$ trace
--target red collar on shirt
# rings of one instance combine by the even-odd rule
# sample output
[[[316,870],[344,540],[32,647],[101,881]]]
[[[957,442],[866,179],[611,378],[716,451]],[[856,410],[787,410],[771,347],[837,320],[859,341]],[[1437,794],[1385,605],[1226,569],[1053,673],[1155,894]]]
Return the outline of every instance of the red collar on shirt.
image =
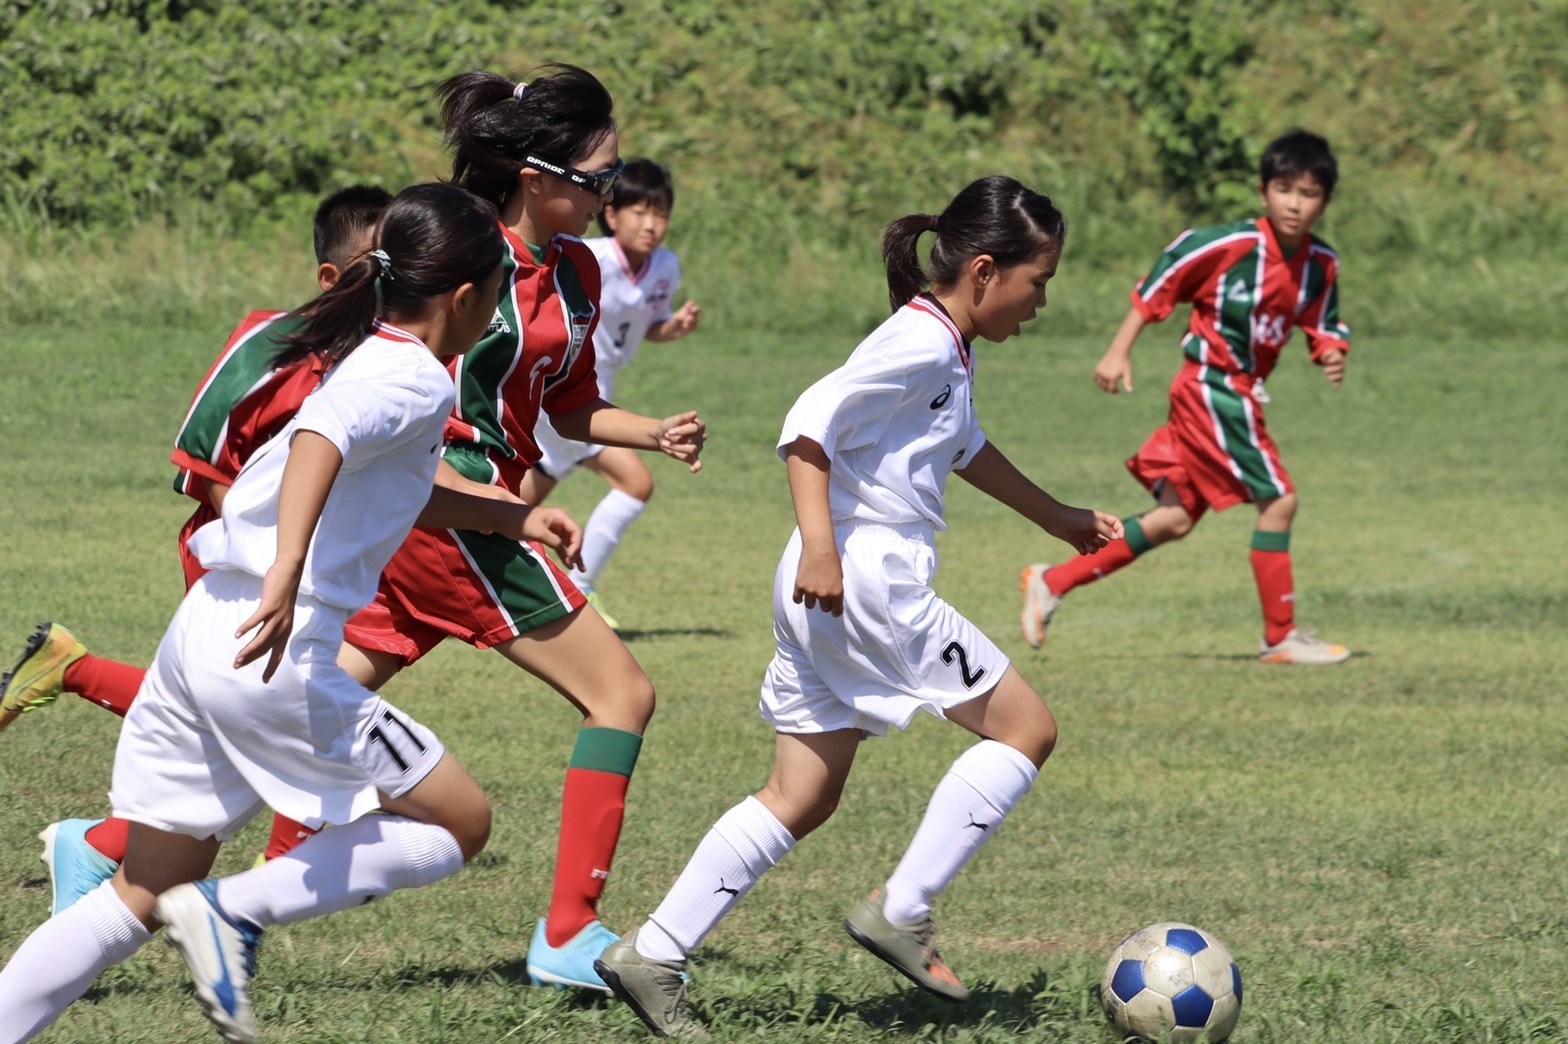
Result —
[[[935,317],[946,326],[958,349],[964,368],[968,371],[971,367],[971,345],[962,335],[946,309],[936,297],[928,292],[923,292],[909,302],[910,307]]]

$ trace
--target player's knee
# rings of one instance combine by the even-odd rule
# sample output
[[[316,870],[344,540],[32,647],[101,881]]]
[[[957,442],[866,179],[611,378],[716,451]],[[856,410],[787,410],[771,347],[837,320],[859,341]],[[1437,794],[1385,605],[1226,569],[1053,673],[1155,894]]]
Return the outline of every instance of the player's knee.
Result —
[[[465,802],[463,807],[446,826],[453,835],[463,854],[465,864],[479,854],[489,842],[492,826],[492,812],[488,801],[481,792],[476,799]]]
[[[625,493],[645,503],[651,500],[654,492],[655,485],[652,473],[646,471],[641,474],[632,477],[623,484],[622,488]]]

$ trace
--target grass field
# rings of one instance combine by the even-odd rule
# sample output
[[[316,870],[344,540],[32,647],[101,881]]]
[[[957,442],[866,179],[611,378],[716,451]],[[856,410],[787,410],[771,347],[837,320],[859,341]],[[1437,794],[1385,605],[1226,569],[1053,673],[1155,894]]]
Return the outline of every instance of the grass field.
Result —
[[[1301,671],[1257,665],[1258,613],[1246,556],[1252,513],[1238,508],[1064,605],[1045,651],[1027,650],[1016,630],[1018,567],[1063,550],[960,482],[953,483],[939,589],[1001,643],[1057,712],[1063,737],[1038,786],[939,904],[945,954],[976,995],[962,1008],[927,1000],[851,943],[838,926],[847,906],[891,871],[935,782],[969,739],[933,719],[865,748],[838,816],[792,854],[712,935],[692,964],[694,1007],[721,1040],[1105,1042],[1094,990],[1110,947],[1145,922],[1186,919],[1214,931],[1236,952],[1247,987],[1237,1043],[1568,1041],[1568,819],[1564,669],[1568,664],[1568,513],[1562,399],[1568,367],[1557,339],[1457,336],[1431,341],[1414,330],[1358,343],[1345,388],[1333,392],[1305,362],[1298,338],[1274,381],[1270,422],[1303,495],[1293,544],[1301,621],[1358,652],[1344,667]],[[650,346],[623,379],[626,405],[662,413],[695,404],[712,428],[706,470],[694,478],[667,461],[654,502],[600,584],[660,695],[603,912],[611,926],[630,928],[657,902],[710,822],[766,778],[771,741],[755,712],[756,685],[771,653],[769,584],[792,518],[773,439],[792,397],[850,350],[861,329],[837,323],[806,339],[717,323],[681,346]],[[497,809],[491,848],[457,878],[350,913],[269,933],[256,992],[266,1040],[284,1042],[637,1040],[642,1028],[616,1004],[527,987],[522,954],[548,893],[560,780],[577,722],[566,703],[494,656],[446,646],[388,687],[388,697],[434,727],[484,784]],[[68,622],[101,654],[145,661],[181,595],[173,540],[187,504],[168,489],[167,443],[231,316],[204,327],[35,325],[8,330],[0,414],[0,656],[42,618]],[[1127,514],[1147,504],[1119,463],[1162,418],[1176,330],[1146,332],[1133,397],[1100,396],[1087,379],[1116,317],[1097,336],[1054,335],[1050,311],[1015,343],[980,348],[977,399],[993,441],[1062,499]],[[101,812],[118,720],[73,698],[0,735],[0,954],[8,955],[48,909],[35,834],[53,819]],[[40,1040],[51,1042],[165,1042],[209,1039],[177,958],[161,943],[109,973]],[[225,852],[220,872],[247,864],[265,840],[260,821]],[[563,485],[559,499],[583,518],[600,491],[588,475]]]

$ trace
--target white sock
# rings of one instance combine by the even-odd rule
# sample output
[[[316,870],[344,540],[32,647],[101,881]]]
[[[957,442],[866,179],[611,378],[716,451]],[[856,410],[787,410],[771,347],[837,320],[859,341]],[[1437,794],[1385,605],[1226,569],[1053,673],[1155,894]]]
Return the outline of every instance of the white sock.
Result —
[[[217,880],[216,900],[225,913],[261,927],[290,923],[359,906],[403,888],[420,887],[448,877],[463,867],[462,853],[455,838],[446,829],[399,816],[373,814],[314,835],[288,853],[254,869]]]
[[[1005,816],[1030,789],[1038,773],[1037,767],[1018,750],[997,741],[983,740],[960,755],[935,790],[922,821],[910,845],[887,884],[884,914],[893,923],[909,923],[929,915],[932,900],[941,893],[984,842],[995,834]]]
[[[71,906],[42,924],[23,941],[0,974],[0,1043],[9,1044],[27,1040],[54,1022],[75,998],[82,996],[102,971],[129,958],[152,936],[124,904],[109,882],[105,882]]]
[[[585,526],[581,553],[586,569],[572,571],[571,578],[580,587],[592,587],[601,571],[620,543],[626,531],[645,509],[648,503],[618,489],[611,489],[601,500],[591,513]]]
[[[726,812],[705,836],[671,890],[636,935],[633,945],[644,957],[671,962],[684,962],[689,954],[769,868],[773,867],[794,847],[796,840],[754,795]]]

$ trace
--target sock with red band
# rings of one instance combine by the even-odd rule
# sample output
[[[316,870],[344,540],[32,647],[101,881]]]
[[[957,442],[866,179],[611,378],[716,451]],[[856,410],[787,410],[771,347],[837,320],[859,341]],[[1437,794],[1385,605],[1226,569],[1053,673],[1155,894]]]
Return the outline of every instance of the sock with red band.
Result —
[[[126,820],[110,817],[85,830],[84,839],[88,845],[106,857],[118,863],[123,862],[127,848],[128,824]]]
[[[560,834],[552,894],[546,921],[546,941],[552,947],[562,946],[597,917],[597,903],[604,889],[623,824],[626,794],[643,738],[635,733],[603,727],[586,727],[579,735],[567,769],[562,801]]]
[[[1062,596],[1077,588],[1101,579],[1122,568],[1154,547],[1143,532],[1139,518],[1135,516],[1124,520],[1124,539],[1114,541],[1096,554],[1075,556],[1045,572],[1043,580],[1053,595]]]
[[[1289,551],[1290,533],[1255,530],[1252,536],[1250,558],[1259,594],[1265,628],[1264,641],[1270,645],[1275,645],[1284,639],[1294,627],[1294,596],[1292,567]]]
[[[314,834],[319,832],[275,812],[270,836],[264,852],[264,859],[271,860],[287,853]]]
[[[65,668],[62,678],[65,689],[109,710],[122,718],[126,715],[140,688],[146,673],[146,668],[101,658],[87,653]]]

